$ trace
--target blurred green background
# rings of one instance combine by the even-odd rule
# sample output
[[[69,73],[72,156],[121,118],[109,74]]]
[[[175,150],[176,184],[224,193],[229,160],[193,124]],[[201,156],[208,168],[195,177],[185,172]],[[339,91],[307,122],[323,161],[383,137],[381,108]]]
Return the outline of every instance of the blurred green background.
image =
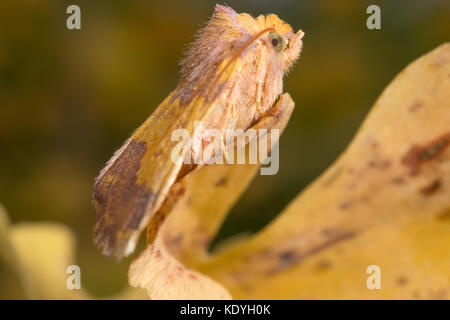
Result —
[[[96,175],[117,148],[145,120],[176,85],[179,75],[179,62],[197,29],[207,21],[212,13],[216,1],[105,1],[32,1],[13,0],[0,2],[0,201],[8,210],[12,223],[27,221],[52,221],[64,223],[74,230],[78,240],[76,257],[82,271],[83,287],[98,296],[115,293],[127,284],[126,274],[131,258],[117,264],[102,256],[92,244],[92,230],[96,216],[91,203],[92,184]],[[331,164],[348,143],[377,97],[396,74],[412,61],[450,38],[450,1],[360,1],[305,1],[229,0],[225,3],[237,11],[253,14],[274,13],[297,29],[301,28],[306,34],[301,59],[285,80],[285,88],[296,102],[296,108],[280,143],[280,172],[274,176],[258,176],[231,213],[217,239],[223,239],[237,233],[257,231],[272,219],[309,183]],[[66,28],[66,9],[71,3],[81,6],[82,29],[71,31]],[[366,29],[366,7],[375,3],[381,7],[382,30]]]

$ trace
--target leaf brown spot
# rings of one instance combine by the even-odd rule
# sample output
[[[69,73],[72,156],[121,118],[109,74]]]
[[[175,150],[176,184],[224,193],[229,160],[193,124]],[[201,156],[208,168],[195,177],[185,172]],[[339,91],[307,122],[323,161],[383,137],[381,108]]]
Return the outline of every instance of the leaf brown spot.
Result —
[[[367,194],[363,194],[360,198],[362,202],[366,203],[369,202],[370,202],[370,198]]]
[[[180,266],[176,266],[176,271],[180,273],[181,273],[185,272],[185,268],[184,267],[179,265]]]
[[[441,182],[439,179],[437,179],[430,184],[420,189],[420,193],[426,196],[432,195],[434,193],[440,188],[442,183]]]
[[[440,220],[450,220],[450,208],[449,208],[445,210],[439,214],[438,214],[437,218]]]
[[[417,101],[413,102],[409,108],[410,113],[415,111],[423,106],[423,102],[421,101]]]
[[[303,252],[293,249],[284,251],[278,254],[278,263],[275,268],[269,271],[268,274],[272,274],[276,273],[281,272],[291,267],[309,257],[317,253],[341,242],[353,238],[357,234],[353,232],[332,231],[330,235],[330,238],[319,244]]]
[[[226,177],[221,177],[215,184],[216,188],[217,187],[225,186],[227,184],[228,180]]]
[[[350,208],[354,203],[354,201],[348,200],[349,201],[345,201],[341,203],[340,202],[339,208],[342,210],[346,210]]]
[[[439,155],[447,148],[450,143],[450,133],[447,133],[430,142],[425,145],[416,145],[410,148],[410,150],[405,154],[401,160],[401,164],[408,166],[411,170],[410,174],[417,174],[420,166],[430,160],[435,159]]]
[[[178,235],[171,239],[167,241],[168,246],[173,247],[178,247],[182,243],[184,236],[183,234],[178,234]]]
[[[197,276],[195,274],[191,273],[189,273],[188,277],[189,275],[189,279],[190,278],[193,280],[197,280]]]
[[[408,281],[409,280],[405,277],[403,276],[400,276],[399,278],[398,276],[397,283],[399,286],[404,286]]]
[[[400,176],[401,177],[396,177],[391,180],[393,184],[400,185],[405,183],[405,179],[404,178]]]
[[[291,250],[283,252],[279,255],[279,260],[283,263],[288,263],[292,262],[292,261],[295,257],[295,251]]]
[[[329,187],[333,182],[337,180],[337,179],[342,173],[344,168],[340,167],[335,170],[335,171],[331,173],[329,177],[324,181],[323,186],[324,187]]]
[[[379,169],[386,169],[390,167],[391,163],[389,160],[385,159],[386,160],[373,160],[369,162],[369,167]]]
[[[332,263],[328,260],[322,260],[317,263],[316,268],[317,271],[325,271],[331,268],[332,267]]]

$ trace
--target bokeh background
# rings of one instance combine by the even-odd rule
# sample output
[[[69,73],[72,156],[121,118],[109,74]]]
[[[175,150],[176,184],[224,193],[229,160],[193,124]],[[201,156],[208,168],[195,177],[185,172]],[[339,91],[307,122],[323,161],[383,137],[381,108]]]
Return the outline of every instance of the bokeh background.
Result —
[[[77,239],[76,261],[82,270],[82,286],[96,296],[103,296],[117,292],[127,284],[127,269],[132,258],[116,263],[102,256],[92,244],[92,230],[96,216],[91,203],[92,184],[99,170],[133,130],[140,125],[175,86],[179,77],[179,62],[197,29],[211,16],[216,1],[147,1],[141,0],[119,1],[33,1],[15,0],[0,2],[0,201],[8,210],[12,223],[49,221],[64,223],[75,232]],[[238,233],[257,231],[277,215],[297,194],[334,161],[349,142],[382,89],[411,61],[450,39],[450,1],[440,0],[371,1],[351,0],[343,2],[329,0],[309,1],[227,0],[227,4],[239,12],[247,12],[255,16],[264,13],[276,13],[296,30],[300,28],[306,33],[301,59],[285,80],[285,88],[296,102],[296,108],[280,143],[280,172],[274,176],[258,176],[230,214],[214,243]],[[66,28],[66,9],[71,3],[81,6],[82,29],[71,31]],[[381,7],[382,30],[366,29],[366,7],[375,3]]]

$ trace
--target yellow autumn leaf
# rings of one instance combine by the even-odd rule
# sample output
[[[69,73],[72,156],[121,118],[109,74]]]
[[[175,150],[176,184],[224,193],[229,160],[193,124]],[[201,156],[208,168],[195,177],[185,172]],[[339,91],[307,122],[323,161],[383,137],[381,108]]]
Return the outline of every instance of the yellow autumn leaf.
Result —
[[[67,267],[74,264],[74,250],[75,240],[73,235],[68,228],[56,223],[23,223],[14,226],[11,230],[11,239],[15,250],[23,266],[26,273],[29,277],[36,294],[36,299],[84,299],[89,296],[82,290],[69,290],[66,285],[67,279],[70,275],[66,273]]]
[[[13,299],[34,298],[35,296],[33,290],[30,285],[30,282],[21,265],[10,239],[11,230],[9,220],[5,210],[0,203],[0,284],[1,282],[0,291],[0,298],[5,299]]]
[[[66,273],[68,266],[77,264],[74,257],[76,240],[74,235],[68,227],[57,223],[22,223],[10,226],[5,210],[0,205],[0,296],[5,299],[95,299],[84,288],[81,281],[81,290],[67,288],[67,282],[71,274]],[[144,298],[142,291],[129,287],[116,294],[105,298],[110,299],[140,299]]]
[[[159,229],[155,240],[132,264],[129,274],[130,284],[145,289],[151,298],[197,298],[204,299],[223,298],[246,299],[450,299],[450,44],[444,44],[414,62],[401,72],[382,93],[350,145],[328,170],[295,198],[276,219],[261,231],[249,238],[229,243],[213,254],[208,254],[208,247],[229,210],[244,191],[258,169],[258,165],[209,166],[185,178],[186,192],[175,206]],[[369,266],[379,267],[381,289],[369,290],[367,283]]]

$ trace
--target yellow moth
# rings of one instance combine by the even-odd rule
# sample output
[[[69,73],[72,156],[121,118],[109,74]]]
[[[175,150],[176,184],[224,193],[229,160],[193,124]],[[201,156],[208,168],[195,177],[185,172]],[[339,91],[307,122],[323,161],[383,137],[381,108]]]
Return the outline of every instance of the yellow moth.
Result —
[[[182,64],[182,75],[178,85],[114,155],[97,177],[94,187],[94,203],[97,213],[97,220],[94,230],[94,241],[104,254],[119,259],[133,252],[140,235],[162,207],[175,183],[188,173],[199,169],[202,165],[189,160],[190,154],[181,154],[175,159],[170,155],[177,142],[171,140],[171,132],[182,127],[192,133],[194,137],[187,149],[206,148],[194,141],[201,141],[203,131],[194,131],[194,122],[201,121],[205,129],[217,129],[223,132],[230,129],[246,130],[260,124],[266,119],[280,112],[280,105],[276,103],[282,93],[283,76],[298,58],[302,47],[303,31],[293,32],[291,27],[273,14],[259,16],[254,18],[248,14],[239,14],[229,7],[217,5],[211,19],[193,44]]]

